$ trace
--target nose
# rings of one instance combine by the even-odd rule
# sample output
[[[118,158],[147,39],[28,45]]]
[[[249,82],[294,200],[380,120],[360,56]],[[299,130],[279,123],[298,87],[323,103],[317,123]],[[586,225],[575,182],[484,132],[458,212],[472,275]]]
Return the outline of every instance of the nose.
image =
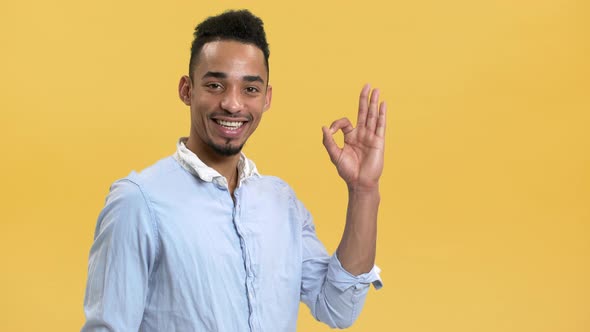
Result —
[[[231,113],[236,113],[242,110],[243,106],[239,89],[234,88],[226,90],[221,101],[221,108]]]

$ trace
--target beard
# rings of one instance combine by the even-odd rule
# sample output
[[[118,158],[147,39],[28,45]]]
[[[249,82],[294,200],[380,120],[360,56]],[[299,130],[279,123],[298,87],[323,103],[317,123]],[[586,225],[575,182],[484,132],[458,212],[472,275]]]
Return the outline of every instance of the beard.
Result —
[[[216,153],[219,155],[224,156],[233,156],[241,152],[242,148],[243,148],[244,144],[243,144],[236,146],[231,144],[229,139],[224,145],[216,144],[209,140],[207,143],[210,148]]]

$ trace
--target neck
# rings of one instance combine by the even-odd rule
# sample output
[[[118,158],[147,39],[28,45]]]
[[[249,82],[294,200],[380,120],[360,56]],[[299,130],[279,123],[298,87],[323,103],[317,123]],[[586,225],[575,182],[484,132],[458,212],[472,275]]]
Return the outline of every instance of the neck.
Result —
[[[186,143],[187,148],[197,155],[201,161],[218,172],[227,179],[230,191],[233,196],[233,191],[237,184],[238,175],[237,166],[240,159],[240,154],[229,156],[224,156],[217,153],[208,146],[200,144],[190,137]]]

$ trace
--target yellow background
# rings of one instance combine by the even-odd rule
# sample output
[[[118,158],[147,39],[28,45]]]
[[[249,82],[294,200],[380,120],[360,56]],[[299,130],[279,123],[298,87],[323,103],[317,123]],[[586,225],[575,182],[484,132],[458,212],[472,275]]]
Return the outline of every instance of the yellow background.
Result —
[[[380,291],[371,290],[363,313],[352,331],[457,332],[485,331],[590,332],[590,6],[588,0],[506,1],[431,0],[374,2],[270,1],[235,2],[229,1],[30,1],[3,1],[0,7],[0,144],[1,148],[0,331],[71,331],[80,329],[88,255],[96,220],[111,182],[174,152],[177,137],[188,134],[189,111],[177,98],[178,77],[186,73],[193,27],[204,18],[228,8],[247,7],[264,19],[271,48],[271,82],[274,87],[274,103],[245,150],[263,173],[277,175],[288,181],[315,217],[319,235],[331,252],[336,248],[343,226],[347,193],[321,146],[321,127],[342,116],[355,117],[358,90],[368,81],[381,88],[389,106],[386,160],[379,223],[378,262],[386,286]],[[300,331],[328,331],[302,307],[298,326]]]

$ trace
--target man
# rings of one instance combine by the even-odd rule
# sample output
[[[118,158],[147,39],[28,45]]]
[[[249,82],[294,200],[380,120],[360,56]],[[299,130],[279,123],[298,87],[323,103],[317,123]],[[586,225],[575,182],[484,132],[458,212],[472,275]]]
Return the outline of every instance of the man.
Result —
[[[356,129],[347,119],[336,120],[329,128],[323,128],[325,146],[340,175],[348,185],[349,199],[345,230],[336,253],[330,257],[316,236],[311,216],[286,183],[277,178],[260,175],[253,162],[239,152],[271,104],[272,88],[269,84],[268,47],[262,21],[247,11],[231,11],[208,19],[197,26],[191,52],[189,75],[180,78],[179,97],[191,109],[191,126],[189,138],[180,138],[175,154],[138,173],[134,172],[113,184],[97,223],[94,243],[91,249],[85,303],[86,322],[82,331],[295,331],[299,300],[307,304],[315,318],[333,327],[348,327],[357,318],[371,283],[380,288],[378,269],[374,266],[377,212],[379,203],[378,181],[382,170],[385,127],[385,104],[378,105],[379,92],[366,86],[361,91]],[[340,129],[346,137],[343,148],[338,147],[331,136]]]

